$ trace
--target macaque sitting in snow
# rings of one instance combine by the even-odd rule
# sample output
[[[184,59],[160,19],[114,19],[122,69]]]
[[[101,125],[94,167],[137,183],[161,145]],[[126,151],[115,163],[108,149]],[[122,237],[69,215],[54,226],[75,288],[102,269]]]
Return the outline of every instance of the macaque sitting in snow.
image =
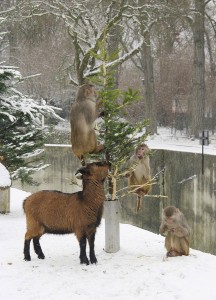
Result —
[[[162,217],[162,222],[159,229],[160,234],[165,235],[165,245],[167,252],[167,257],[172,257],[185,255],[189,255],[189,246],[190,228],[183,214],[179,209],[174,206],[168,206],[163,210]]]
[[[141,205],[141,199],[142,195],[144,195],[148,194],[151,188],[151,183],[150,164],[149,155],[148,155],[150,151],[149,147],[145,144],[141,144],[135,149],[135,153],[130,158],[127,164],[127,168],[128,168],[132,169],[125,175],[128,177],[128,185],[130,189],[130,192],[138,194],[137,195],[137,201],[136,212],[140,211]]]

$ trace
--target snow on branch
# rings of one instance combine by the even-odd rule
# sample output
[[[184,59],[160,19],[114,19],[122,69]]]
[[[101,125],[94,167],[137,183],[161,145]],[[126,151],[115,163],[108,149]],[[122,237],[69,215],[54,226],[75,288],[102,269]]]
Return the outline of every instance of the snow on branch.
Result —
[[[110,62],[106,63],[106,68],[115,67],[119,65],[120,65],[133,56],[139,53],[140,50],[143,44],[143,42],[140,43],[140,44],[129,52],[115,60]],[[100,65],[96,66],[93,70],[86,72],[84,75],[85,78],[90,76],[98,74],[100,71],[100,69],[102,65],[101,63]]]
[[[1,96],[0,100],[1,106],[0,111],[0,115],[8,117],[11,122],[14,122],[16,119],[15,114],[18,112],[29,115],[29,116],[33,123],[38,124],[42,124],[40,119],[42,115],[55,118],[59,120],[63,119],[55,112],[62,109],[52,106],[48,105],[43,99],[39,100],[35,100],[25,95],[16,89],[16,85],[25,79],[21,76],[20,72],[12,67],[0,66],[0,75],[7,84],[8,88]],[[39,76],[37,74],[31,76],[25,77],[28,78]]]

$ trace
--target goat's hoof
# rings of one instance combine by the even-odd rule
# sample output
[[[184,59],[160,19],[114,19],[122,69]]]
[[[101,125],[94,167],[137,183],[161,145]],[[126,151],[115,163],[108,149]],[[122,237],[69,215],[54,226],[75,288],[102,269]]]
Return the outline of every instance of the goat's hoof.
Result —
[[[81,259],[80,262],[80,264],[84,264],[89,265],[89,262],[88,258],[84,258],[86,259]]]
[[[44,254],[41,254],[37,256],[39,257],[37,258],[41,259],[45,259],[45,258]]]
[[[26,261],[31,261],[31,259],[30,254],[29,256],[25,256],[24,259]]]
[[[94,258],[90,258],[91,264],[97,264],[97,260],[95,256]]]

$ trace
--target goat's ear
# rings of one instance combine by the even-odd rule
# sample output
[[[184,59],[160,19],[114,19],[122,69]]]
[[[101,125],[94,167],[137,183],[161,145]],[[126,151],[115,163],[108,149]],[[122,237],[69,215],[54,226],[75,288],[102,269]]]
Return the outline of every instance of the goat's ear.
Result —
[[[90,174],[89,170],[85,167],[81,167],[80,170],[79,168],[75,174],[76,175],[79,173],[83,174],[82,175],[86,174],[84,175],[89,175]]]

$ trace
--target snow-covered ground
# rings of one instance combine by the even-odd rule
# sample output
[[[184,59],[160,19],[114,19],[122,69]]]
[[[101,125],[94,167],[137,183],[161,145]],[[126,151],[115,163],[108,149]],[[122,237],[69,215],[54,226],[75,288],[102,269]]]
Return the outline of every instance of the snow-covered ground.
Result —
[[[148,137],[147,142],[148,146],[153,149],[162,149],[178,151],[198,153],[202,153],[202,147],[199,139],[189,139],[184,131],[175,131],[168,127],[157,127],[158,134],[153,135]],[[209,131],[209,145],[204,147],[204,153],[211,155],[216,155],[216,133],[213,135],[211,131]],[[58,125],[55,127],[60,131],[70,131],[70,125],[68,121],[58,122]],[[61,145],[64,146],[66,145]]]
[[[28,193],[12,188],[11,193],[11,213],[6,215],[0,215],[0,299],[20,300],[72,300],[110,299],[127,300],[139,299],[156,300],[189,300],[193,299],[200,300],[216,300],[216,286],[215,282],[216,270],[216,256],[204,253],[191,249],[190,256],[165,259],[164,237],[160,236],[130,225],[121,224],[120,231],[121,247],[120,251],[114,254],[107,253],[103,250],[105,242],[103,222],[99,228],[96,237],[96,253],[99,264],[86,266],[79,263],[79,248],[78,243],[74,235],[55,236],[51,235],[44,235],[41,239],[41,244],[46,256],[46,260],[39,260],[31,250],[32,262],[23,261],[23,249],[25,229],[25,218],[22,208],[22,202]]]
[[[148,146],[153,149],[161,149],[178,151],[187,152],[198,153],[202,153],[202,145],[200,144],[200,140],[197,139],[193,140],[188,138],[184,132],[182,132],[178,131],[173,134],[170,128],[159,127],[158,129],[158,133],[157,135],[153,135],[148,137],[147,142]],[[208,146],[204,146],[204,154],[215,155],[216,155],[216,134],[212,135],[210,131],[209,133],[209,144]]]

